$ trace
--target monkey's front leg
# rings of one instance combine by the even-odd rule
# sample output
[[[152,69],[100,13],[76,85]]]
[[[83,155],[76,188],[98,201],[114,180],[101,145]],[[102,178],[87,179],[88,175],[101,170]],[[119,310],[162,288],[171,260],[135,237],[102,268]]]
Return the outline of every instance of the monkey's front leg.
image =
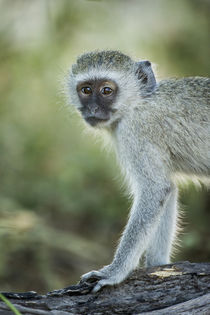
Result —
[[[160,182],[158,181],[155,183],[149,180],[144,180],[143,187],[141,187],[141,196],[136,199],[131,210],[130,217],[113,260],[111,264],[97,271],[92,271],[82,276],[82,281],[89,281],[92,279],[99,279],[92,292],[97,292],[104,286],[117,284],[123,281],[138,265],[140,257],[147,247],[152,236],[153,236],[161,216],[163,212],[165,203],[171,192],[171,186],[169,182],[164,180]]]

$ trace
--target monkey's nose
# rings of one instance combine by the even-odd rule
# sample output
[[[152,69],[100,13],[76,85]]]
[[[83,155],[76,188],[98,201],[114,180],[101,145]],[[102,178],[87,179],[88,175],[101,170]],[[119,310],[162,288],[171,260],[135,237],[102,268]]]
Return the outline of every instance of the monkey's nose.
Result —
[[[95,113],[96,115],[99,111],[99,106],[95,105],[97,106],[90,106],[90,109],[89,107],[91,115],[95,116]]]

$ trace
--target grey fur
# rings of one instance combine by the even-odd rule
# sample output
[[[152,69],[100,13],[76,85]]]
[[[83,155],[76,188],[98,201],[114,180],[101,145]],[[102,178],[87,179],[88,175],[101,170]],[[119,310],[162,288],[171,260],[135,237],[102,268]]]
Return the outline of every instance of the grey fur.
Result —
[[[111,285],[119,283],[125,279],[133,269],[137,267],[140,258],[145,251],[147,266],[169,263],[172,244],[176,233],[177,191],[175,177],[179,174],[194,176],[200,180],[208,177],[210,172],[210,79],[201,77],[164,80],[156,84],[150,63],[145,61],[137,63],[121,53],[104,51],[91,53],[81,56],[73,67],[69,77],[69,85],[72,103],[79,109],[81,105],[76,92],[76,85],[84,79],[99,78],[106,76],[108,80],[113,80],[118,84],[119,94],[112,107],[113,111],[108,122],[101,123],[97,126],[107,130],[111,136],[118,158],[129,184],[134,200],[129,219],[112,263],[97,271],[92,271],[82,276],[84,281],[94,277],[100,278],[94,289],[94,293],[106,285]],[[147,80],[142,81],[146,74]]]
[[[82,72],[87,71],[91,68],[100,67],[105,67],[106,69],[111,67],[113,69],[120,70],[123,68],[122,67],[126,70],[131,67],[134,63],[129,56],[126,55],[120,52],[112,51],[106,51],[91,52],[81,55],[83,56],[78,57],[76,64],[72,65],[72,70],[73,74],[77,74]]]

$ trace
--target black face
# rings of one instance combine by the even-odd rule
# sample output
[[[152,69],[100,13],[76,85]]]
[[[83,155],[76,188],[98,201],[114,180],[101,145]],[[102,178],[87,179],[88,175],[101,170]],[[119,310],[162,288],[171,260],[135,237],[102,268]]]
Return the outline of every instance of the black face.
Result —
[[[77,88],[77,92],[82,106],[81,106],[80,110],[84,118],[90,125],[94,126],[101,122],[109,121],[110,117],[110,114],[115,111],[112,106],[116,98],[118,89],[116,83],[112,81],[108,81],[104,79],[94,79],[96,80],[84,81],[78,84]]]

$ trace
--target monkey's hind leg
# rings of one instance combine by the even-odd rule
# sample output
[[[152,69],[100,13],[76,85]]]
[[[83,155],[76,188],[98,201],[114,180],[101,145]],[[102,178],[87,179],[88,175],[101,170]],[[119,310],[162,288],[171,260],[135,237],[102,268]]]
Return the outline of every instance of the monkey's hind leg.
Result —
[[[173,242],[176,235],[176,231],[177,227],[176,225],[177,217],[177,188],[174,186],[170,197],[167,202],[165,206],[164,212],[160,220],[158,227],[150,241],[149,245],[146,251],[146,267],[161,265],[170,263],[170,255],[172,247]]]

